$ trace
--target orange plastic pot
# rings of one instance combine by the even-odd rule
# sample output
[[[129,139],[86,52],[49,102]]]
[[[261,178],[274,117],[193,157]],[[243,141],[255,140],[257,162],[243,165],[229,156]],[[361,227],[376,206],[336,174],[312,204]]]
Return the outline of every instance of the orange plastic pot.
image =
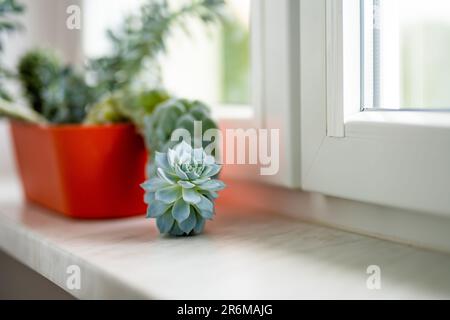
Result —
[[[40,126],[11,121],[11,128],[18,167],[27,200],[44,206],[71,217],[90,219],[126,217],[145,213],[146,207],[143,201],[144,193],[140,186],[145,179],[145,166],[147,155],[142,138],[136,132],[133,126],[128,124],[101,126],[84,126],[78,125],[56,126]]]

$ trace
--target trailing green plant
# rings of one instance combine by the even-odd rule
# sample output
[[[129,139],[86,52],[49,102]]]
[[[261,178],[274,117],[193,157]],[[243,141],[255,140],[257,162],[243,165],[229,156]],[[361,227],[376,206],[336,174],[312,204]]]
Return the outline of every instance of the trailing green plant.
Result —
[[[177,129],[187,129],[193,139],[199,138],[195,136],[194,127],[195,121],[200,121],[202,126],[202,134],[209,129],[217,128],[217,125],[212,118],[209,107],[200,101],[191,101],[184,99],[179,99],[173,98],[157,106],[154,112],[150,115],[145,117],[144,122],[144,136],[147,147],[152,152],[147,171],[147,173],[150,177],[156,173],[156,169],[154,161],[154,151],[162,152],[166,152],[179,142],[171,140],[172,133]],[[202,141],[203,148],[211,142],[208,141]]]
[[[160,233],[178,236],[197,234],[202,232],[206,221],[212,219],[214,215],[214,201],[218,196],[217,192],[225,188],[224,183],[214,178],[221,171],[221,166],[215,163],[214,157],[206,154],[203,148],[194,149],[184,141],[172,148],[166,153],[155,152],[155,159],[157,170],[157,175],[145,182],[141,187],[146,191],[145,200],[148,205],[147,218],[155,218]]]
[[[223,10],[224,0],[192,0],[177,9],[173,10],[167,0],[148,0],[141,8],[139,14],[129,16],[118,31],[108,30],[108,36],[113,46],[113,51],[110,55],[96,59],[90,61],[88,69],[95,81],[97,87],[103,92],[110,92],[129,87],[140,75],[145,66],[150,66],[150,71],[146,74],[151,76],[159,83],[159,66],[156,60],[158,55],[166,51],[166,40],[171,31],[177,27],[187,30],[186,23],[188,19],[196,18],[207,24],[212,23],[223,17]]]
[[[15,0],[0,0],[0,55],[4,50],[4,42],[3,44],[4,35],[21,29],[21,24],[16,20],[17,16],[24,12],[24,6],[19,3]],[[7,101],[12,101],[12,96],[7,91],[4,87],[4,81],[13,78],[14,74],[0,63],[0,98]]]
[[[36,112],[32,109],[25,107],[21,107],[13,105],[7,101],[0,99],[0,117],[6,117],[10,119],[18,120],[30,123],[38,124],[40,125],[47,124],[47,120],[40,114]]]

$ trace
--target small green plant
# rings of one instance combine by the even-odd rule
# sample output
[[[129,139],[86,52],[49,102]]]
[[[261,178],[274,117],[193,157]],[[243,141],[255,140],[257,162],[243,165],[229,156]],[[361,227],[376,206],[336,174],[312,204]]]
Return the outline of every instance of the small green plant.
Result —
[[[142,188],[146,191],[145,200],[149,205],[147,214],[147,218],[155,218],[159,231],[163,234],[169,234],[175,236],[179,236],[197,234],[202,232],[206,221],[212,219],[214,215],[214,201],[218,196],[217,192],[225,188],[224,182],[213,178],[221,171],[221,166],[215,163],[214,157],[206,154],[203,148],[193,150],[190,145],[183,141],[165,153],[156,152],[155,159],[157,170],[157,175],[143,184]]]
[[[154,89],[156,90],[142,91],[118,91],[115,93],[107,96],[99,102],[92,106],[84,122],[86,124],[110,124],[120,122],[132,122],[141,133],[143,133],[144,123],[145,116],[150,115],[159,104],[169,99],[170,95],[163,89]]]
[[[39,113],[44,115],[45,102],[44,93],[47,87],[58,78],[60,70],[62,66],[61,62],[57,56],[52,52],[48,50],[39,49],[30,51],[21,58],[18,65],[18,74],[22,87],[24,95],[28,100],[30,107]]]
[[[73,67],[63,64],[57,55],[50,50],[38,49],[34,49],[25,54],[20,60],[18,65],[19,77],[25,96],[28,100],[30,106],[37,112],[43,115],[49,122],[57,124],[68,123],[79,123],[84,120],[89,104],[94,103],[98,98],[96,89],[87,85],[83,73],[75,71]]]
[[[192,138],[196,138],[194,130],[195,121],[200,121],[202,125],[202,134],[209,129],[217,128],[216,124],[212,118],[209,107],[199,101],[191,101],[184,99],[176,99],[174,98],[159,105],[151,115],[145,117],[144,122],[144,129],[143,133],[147,147],[150,151],[166,152],[179,141],[171,141],[171,134],[177,129],[184,129],[188,130]],[[147,173],[150,177],[156,173],[155,161],[152,153],[147,170]],[[203,148],[207,146],[208,141],[202,141]]]
[[[194,136],[194,121],[201,121],[203,131],[218,127],[212,118],[209,106],[199,101],[193,101],[182,99],[173,98],[159,105],[151,115],[147,116],[144,120],[145,137],[147,145],[151,150],[156,150],[160,152],[166,152],[169,148],[174,146],[178,142],[171,142],[171,135],[174,130],[183,128],[188,130],[193,138]]]
[[[96,88],[88,85],[85,80],[84,74],[76,70],[70,66],[66,66],[61,69],[59,74],[55,81],[51,83],[49,87],[44,90],[44,96],[46,103],[44,113],[45,117],[55,124],[63,124],[68,123],[77,124],[83,122],[91,105],[100,99]]]

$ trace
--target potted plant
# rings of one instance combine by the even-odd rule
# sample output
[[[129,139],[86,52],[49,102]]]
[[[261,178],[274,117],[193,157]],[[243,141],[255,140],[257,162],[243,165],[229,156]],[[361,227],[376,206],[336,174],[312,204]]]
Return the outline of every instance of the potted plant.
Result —
[[[205,121],[207,128],[216,126],[210,115],[207,107],[199,102],[192,102],[175,98],[166,92],[158,82],[147,85],[147,89],[135,89],[137,80],[148,60],[153,62],[149,65],[157,66],[157,55],[164,50],[166,37],[173,28],[182,25],[185,19],[195,17],[206,23],[214,22],[219,15],[223,0],[194,0],[173,11],[165,1],[148,1],[142,8],[139,14],[128,17],[119,32],[108,31],[114,49],[110,55],[88,61],[84,70],[77,70],[69,65],[64,65],[53,52],[43,49],[33,50],[20,59],[17,76],[29,105],[25,108],[15,107],[5,101],[0,101],[0,114],[11,118],[11,129],[18,166],[27,199],[72,217],[81,218],[110,218],[141,214],[145,212],[144,191],[139,185],[146,179],[145,166],[149,160],[149,167],[154,167],[156,151],[165,152],[169,147],[170,131],[180,127],[190,129],[195,120]],[[158,67],[146,71],[158,78]],[[161,118],[162,114],[174,116],[170,122]],[[88,84],[87,78],[94,80]]]

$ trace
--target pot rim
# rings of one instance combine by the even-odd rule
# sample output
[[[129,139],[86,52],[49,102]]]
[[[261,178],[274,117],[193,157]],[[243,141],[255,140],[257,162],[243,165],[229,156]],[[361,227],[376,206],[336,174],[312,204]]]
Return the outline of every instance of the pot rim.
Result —
[[[10,120],[11,123],[15,125],[33,127],[45,130],[58,131],[70,131],[89,130],[112,129],[117,129],[121,128],[134,127],[134,125],[130,122],[126,122],[106,124],[98,124],[94,125],[88,124],[38,124],[30,123],[18,120]]]

